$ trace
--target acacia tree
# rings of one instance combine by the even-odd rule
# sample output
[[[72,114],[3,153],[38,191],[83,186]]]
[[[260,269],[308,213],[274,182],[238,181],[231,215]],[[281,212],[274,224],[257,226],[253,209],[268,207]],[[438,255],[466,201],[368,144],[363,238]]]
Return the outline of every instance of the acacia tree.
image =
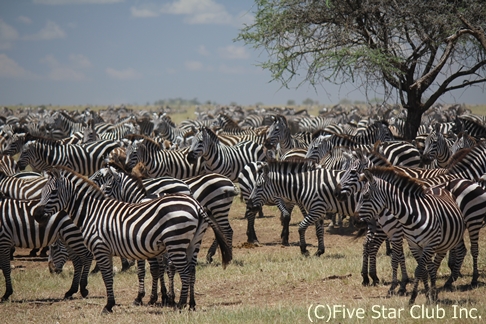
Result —
[[[328,80],[337,84],[356,82],[365,89],[379,89],[384,92],[387,99],[394,94],[407,111],[404,134],[407,139],[415,138],[423,114],[444,94],[471,86],[484,87],[486,79],[486,36],[484,31],[486,23],[486,7],[483,0],[325,0],[255,0],[254,14],[255,18],[252,24],[244,26],[236,39],[254,47],[268,51],[268,59],[259,65],[271,72],[273,81],[278,81],[288,88],[291,81],[301,79],[298,84],[309,83],[316,87]]]

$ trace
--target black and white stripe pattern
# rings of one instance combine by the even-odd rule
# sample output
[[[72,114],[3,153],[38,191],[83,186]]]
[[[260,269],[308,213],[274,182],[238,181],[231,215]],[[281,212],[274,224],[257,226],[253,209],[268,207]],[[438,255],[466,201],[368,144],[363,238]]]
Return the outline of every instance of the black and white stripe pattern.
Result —
[[[233,181],[237,181],[239,174],[245,165],[251,162],[262,161],[266,158],[263,146],[251,141],[242,142],[232,146],[228,146],[221,144],[216,134],[207,128],[201,128],[194,138],[190,148],[187,153],[188,162],[195,163],[201,158],[204,162],[204,168],[207,173],[218,173],[227,177]]]
[[[83,297],[88,296],[87,283],[87,278],[92,259],[91,254],[87,253],[86,247],[84,246],[82,234],[65,212],[60,212],[55,214],[43,225],[38,224],[34,219],[34,210],[40,200],[21,200],[3,197],[0,200],[0,267],[2,270],[5,278],[6,288],[5,294],[1,297],[0,302],[4,302],[10,297],[13,292],[11,277],[10,252],[12,247],[27,248],[32,249],[45,247],[55,242],[58,238],[62,238],[67,246],[68,244],[73,252],[72,256],[74,267],[74,275],[71,287],[65,294],[64,298],[69,298],[80,289]]]
[[[448,191],[441,189],[435,189],[433,193],[425,189],[419,181],[413,179],[402,173],[396,172],[394,168],[375,167],[377,168],[367,169],[364,173],[369,185],[368,191],[356,210],[360,218],[370,219],[386,209],[397,218],[403,226],[404,233],[407,238],[411,250],[418,263],[415,274],[414,285],[409,303],[413,304],[417,296],[419,280],[423,280],[428,300],[437,300],[436,282],[437,270],[448,250],[456,249],[459,258],[459,254],[465,254],[463,235],[465,227],[462,214],[451,195]],[[452,276],[458,275],[461,264],[456,264]],[[430,290],[428,283],[428,276],[430,276],[431,282]],[[387,181],[380,178],[384,177]]]
[[[82,232],[86,245],[98,262],[107,291],[107,303],[104,308],[103,312],[111,312],[115,302],[113,290],[112,255],[117,255],[136,260],[154,258],[167,251],[170,260],[181,277],[182,285],[178,307],[186,305],[188,292],[190,296],[189,306],[195,308],[194,290],[195,272],[195,263],[203,234],[209,223],[215,232],[222,252],[223,267],[231,260],[231,252],[221,231],[196,200],[188,195],[169,195],[139,204],[130,204],[106,198],[100,189],[91,181],[77,173],[64,168],[59,168],[51,171],[40,201],[35,210],[35,219],[41,222],[48,220],[53,213],[65,209]],[[170,301],[174,296],[169,296]]]

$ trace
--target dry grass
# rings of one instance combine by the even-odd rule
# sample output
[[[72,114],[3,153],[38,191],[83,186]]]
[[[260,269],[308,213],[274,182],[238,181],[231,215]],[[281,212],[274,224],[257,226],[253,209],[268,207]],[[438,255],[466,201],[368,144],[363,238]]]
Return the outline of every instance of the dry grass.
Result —
[[[236,198],[230,214],[231,223],[235,232],[234,249],[234,260],[225,271],[221,268],[218,253],[214,264],[208,265],[203,261],[208,247],[209,237],[204,240],[204,248],[200,254],[200,264],[197,269],[196,292],[197,311],[193,312],[186,310],[179,312],[165,307],[132,306],[137,290],[136,270],[132,267],[127,273],[117,273],[115,277],[115,292],[117,304],[113,314],[105,316],[99,315],[106,301],[104,285],[99,274],[90,276],[89,286],[90,294],[85,300],[77,293],[74,300],[65,301],[61,299],[70,284],[72,269],[70,263],[62,275],[49,275],[46,262],[37,262],[18,256],[12,264],[16,268],[12,271],[14,290],[11,300],[0,305],[1,316],[9,323],[156,323],[164,322],[173,323],[197,322],[202,323],[308,323],[308,312],[310,305],[342,305],[350,312],[354,310],[354,318],[349,320],[350,314],[336,313],[334,322],[357,322],[356,311],[363,312],[360,322],[367,323],[375,322],[379,314],[379,322],[417,323],[412,315],[422,317],[421,308],[410,314],[408,304],[408,297],[386,297],[391,275],[389,257],[385,256],[383,247],[378,257],[378,274],[385,284],[374,287],[362,287],[360,274],[362,239],[356,240],[345,226],[340,234],[336,231],[325,233],[326,253],[320,257],[301,257],[297,244],[297,224],[303,218],[296,210],[291,225],[290,247],[280,246],[280,222],[276,208],[265,208],[265,218],[256,220],[256,229],[261,245],[257,247],[246,244],[246,220],[242,219],[244,205]],[[469,254],[462,270],[464,277],[459,279],[454,292],[444,291],[439,292],[439,303],[430,307],[424,306],[430,316],[435,309],[435,317],[442,316],[441,309],[444,309],[444,318],[436,321],[462,323],[453,317],[454,307],[461,307],[468,310],[472,316],[486,315],[486,307],[483,302],[486,291],[485,284],[485,241],[483,237],[480,247],[480,288],[470,289],[468,285],[471,278],[471,259]],[[311,252],[316,251],[316,242],[313,228],[309,230],[307,236]],[[443,284],[449,272],[444,261],[439,273],[439,285]],[[384,315],[389,316],[393,310],[400,312],[401,318],[396,320],[384,319]],[[407,252],[409,274],[413,275],[415,263]],[[422,293],[416,300],[420,307],[426,302]],[[317,315],[328,316],[325,308],[317,310]],[[318,322],[312,307],[311,315],[314,322]],[[17,255],[26,255],[29,251],[19,250]],[[119,259],[115,257],[115,264],[120,268]],[[0,289],[3,294],[4,284],[2,279]],[[386,312],[377,312],[384,307]]]

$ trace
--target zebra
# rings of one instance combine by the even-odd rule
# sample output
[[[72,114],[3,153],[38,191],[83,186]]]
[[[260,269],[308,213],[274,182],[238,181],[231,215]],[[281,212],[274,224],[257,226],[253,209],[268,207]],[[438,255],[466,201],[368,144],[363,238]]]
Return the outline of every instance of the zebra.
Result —
[[[245,213],[245,217],[247,220],[247,243],[258,244],[258,238],[257,238],[254,226],[255,218],[257,212],[261,213],[260,218],[263,217],[262,206],[255,208],[251,207],[247,203],[256,184],[258,171],[267,163],[265,162],[250,162],[243,168],[238,177],[238,181],[240,189],[240,199],[247,204]],[[291,213],[296,203],[278,197],[270,197],[264,204],[278,207],[281,213],[281,217],[280,218],[282,226],[281,239],[281,244],[285,246],[289,246],[289,228],[291,216]],[[322,220],[320,220],[315,223],[316,231],[316,235],[319,242],[323,240],[323,233],[324,233]],[[304,218],[307,213],[303,207],[299,205],[299,208],[304,216]]]
[[[176,142],[177,138],[184,138],[189,131],[188,129],[181,129],[176,126],[169,116],[165,113],[153,118],[154,126],[154,132],[158,135],[172,142]]]
[[[453,154],[451,148],[454,143],[451,139],[445,138],[442,132],[440,132],[440,125],[438,122],[436,125],[436,129],[427,136],[425,140],[424,147],[421,160],[425,165],[429,165],[435,160],[438,167],[443,168],[447,166],[450,158]]]
[[[305,233],[308,227],[313,224],[321,218],[328,212],[338,213],[344,215],[354,215],[355,202],[354,198],[343,202],[338,200],[334,195],[334,189],[341,176],[344,171],[330,170],[313,166],[306,162],[285,162],[270,162],[262,167],[257,177],[256,184],[252,191],[247,203],[247,208],[254,209],[261,207],[266,201],[270,201],[274,197],[280,197],[288,201],[296,203],[304,209],[307,213],[303,221],[299,224],[300,250],[303,255],[308,255],[309,253],[306,247]],[[324,243],[318,245],[316,255],[320,255],[324,253]]]
[[[56,142],[42,142],[32,141],[25,144],[17,161],[20,170],[24,170],[28,164],[33,170],[38,172],[47,170],[53,166],[60,165],[71,168],[82,174],[89,176],[101,168],[103,162],[106,156],[114,149],[121,145],[116,142],[108,140],[101,140],[85,144],[75,144],[61,145]]]
[[[11,278],[10,253],[12,247],[29,248],[40,248],[54,243],[58,238],[62,238],[67,246],[68,244],[73,252],[71,256],[74,266],[74,275],[70,289],[65,293],[64,298],[69,299],[80,289],[82,297],[86,297],[89,292],[86,287],[88,283],[87,278],[92,259],[84,246],[82,234],[79,230],[73,223],[67,214],[61,211],[52,216],[49,221],[42,225],[36,223],[33,216],[34,212],[39,200],[31,199],[29,200],[0,197],[0,267],[4,273],[6,291],[0,299],[0,303],[6,301],[13,293]]]
[[[414,304],[418,293],[419,280],[423,281],[428,301],[437,301],[436,281],[437,269],[448,250],[456,249],[458,254],[465,254],[463,235],[465,228],[463,217],[460,210],[449,192],[442,189],[436,189],[433,193],[424,188],[419,180],[411,178],[405,174],[397,171],[392,167],[376,167],[364,170],[364,178],[369,184],[367,193],[362,196],[363,201],[358,204],[356,211],[359,217],[369,219],[378,214],[386,208],[396,217],[403,226],[404,233],[407,238],[411,250],[418,264],[415,271],[414,287],[408,304]],[[457,276],[461,265],[456,263],[452,276]],[[428,276],[430,276],[431,285],[429,290]],[[388,182],[380,178],[385,176]]]
[[[486,212],[486,195],[483,189],[476,183],[464,178],[463,174],[450,173],[443,173],[449,169],[441,170],[437,173],[433,170],[408,168],[395,166],[395,169],[413,178],[420,179],[425,186],[433,188],[439,186],[449,190],[452,194],[463,215],[470,238],[471,249],[471,253],[473,260],[473,276],[471,282],[472,287],[477,285],[478,275],[477,261],[479,253],[479,231],[482,226]],[[362,156],[352,162],[341,178],[334,194],[340,199],[345,199],[354,193],[362,190],[362,186],[363,182],[359,181],[360,175],[366,167],[372,167],[371,162]],[[395,234],[394,239],[400,242],[395,241],[392,258],[402,258],[403,248],[397,249],[401,243],[402,239]],[[384,223],[388,224],[387,227],[392,229],[400,225],[396,219],[392,219],[380,218]],[[386,166],[391,167],[388,163]]]
[[[187,158],[189,149],[173,150],[163,150],[159,144],[147,137],[142,140],[137,140],[128,145],[126,152],[126,159],[125,163],[127,170],[133,170],[138,163],[142,163],[144,173],[147,177],[154,178],[165,176],[170,176],[174,178],[181,179],[192,177],[203,173],[203,164],[201,159],[191,163]]]
[[[221,144],[216,134],[208,128],[203,127],[195,136],[190,148],[187,152],[187,160],[191,163],[197,163],[200,158],[204,160],[204,169],[206,173],[218,173],[228,177],[231,181],[236,181],[241,170],[247,163],[255,161],[263,161],[265,158],[265,152],[263,146],[251,141],[242,142],[234,146],[228,146]]]
[[[209,224],[213,228],[221,250],[223,268],[231,261],[232,255],[224,236],[212,217],[206,213],[195,199],[187,195],[170,195],[138,204],[130,204],[107,198],[97,185],[83,176],[65,167],[57,167],[48,172],[48,182],[43,190],[41,201],[36,205],[34,216],[37,221],[42,223],[49,220],[53,213],[65,209],[83,234],[86,246],[92,252],[100,267],[107,294],[107,302],[103,309],[103,313],[110,313],[115,303],[113,290],[112,255],[118,255],[137,260],[153,258],[167,251],[169,258],[180,276],[182,285],[178,307],[182,309],[186,304],[189,291],[189,308],[195,309],[194,287],[195,277],[195,263],[203,234]],[[173,296],[168,296],[169,303],[173,303]]]
[[[276,148],[277,144],[280,144],[280,150],[284,153],[291,149],[296,148],[308,148],[308,143],[299,139],[292,137],[290,129],[286,118],[282,115],[276,115],[274,122],[270,126],[267,131],[267,138],[265,142],[265,147],[268,149],[272,149]]]

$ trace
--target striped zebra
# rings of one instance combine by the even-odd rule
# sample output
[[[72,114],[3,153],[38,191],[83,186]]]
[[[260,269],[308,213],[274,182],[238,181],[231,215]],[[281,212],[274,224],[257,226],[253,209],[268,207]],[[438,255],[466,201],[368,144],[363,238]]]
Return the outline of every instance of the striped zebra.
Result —
[[[280,150],[284,153],[291,149],[296,148],[308,148],[309,143],[299,139],[292,136],[286,117],[282,115],[276,115],[274,122],[270,126],[267,131],[267,138],[265,142],[265,147],[268,149],[275,149],[278,143],[280,146]]]
[[[436,280],[438,267],[448,251],[454,249],[459,253],[465,254],[463,235],[465,228],[463,216],[452,196],[447,190],[437,189],[432,192],[425,189],[421,182],[391,168],[376,167],[364,170],[364,176],[369,185],[367,193],[362,196],[363,201],[358,204],[356,211],[361,219],[370,219],[385,209],[389,210],[401,223],[410,248],[418,264],[415,271],[414,285],[409,304],[414,304],[418,293],[419,280],[423,281],[428,301],[437,301]],[[456,263],[452,276],[457,276],[461,266]],[[430,290],[428,283],[428,277],[430,277]],[[386,181],[380,177],[386,177]]]
[[[256,212],[260,213],[260,218],[263,218],[262,206],[255,208],[247,204],[254,187],[255,187],[258,175],[258,173],[265,164],[266,166],[266,162],[251,162],[246,165],[240,173],[238,177],[238,181],[240,189],[240,198],[247,205],[245,213],[245,217],[247,220],[247,243],[259,243],[254,227]],[[282,227],[281,238],[281,244],[285,246],[289,246],[289,229],[292,211],[295,205],[293,202],[277,197],[269,197],[269,199],[263,203],[264,205],[277,206],[281,214],[280,218]],[[324,229],[323,228],[323,221],[321,219],[315,223],[317,239],[321,247],[324,245],[323,240]],[[307,213],[303,207],[298,206],[304,217]]]
[[[120,146],[120,144],[116,142],[108,140],[101,140],[95,142],[84,144],[73,144],[61,145],[55,141],[51,142],[45,141],[39,142],[35,141],[26,143],[17,161],[19,168],[23,171],[29,164],[34,171],[41,172],[49,169],[53,166],[59,165],[68,167],[84,175],[89,176],[101,168],[104,160],[112,150]]]
[[[45,224],[41,225],[36,223],[33,216],[36,206],[40,200],[23,200],[5,197],[1,197],[0,202],[0,267],[4,273],[6,291],[0,300],[0,302],[5,302],[13,293],[11,278],[10,252],[12,247],[27,248],[41,248],[50,245],[60,238],[69,246],[73,252],[71,255],[74,267],[74,275],[70,289],[65,293],[64,298],[68,299],[80,289],[82,296],[86,297],[89,292],[86,288],[88,283],[87,279],[92,259],[91,254],[87,252],[82,235],[78,228],[74,225],[69,216],[63,212],[56,213]]]
[[[206,173],[218,173],[227,177],[233,181],[237,181],[240,172],[246,164],[256,161],[263,161],[265,158],[265,152],[263,146],[251,141],[247,141],[239,143],[233,146],[227,146],[221,143],[217,135],[208,128],[204,127],[196,134],[191,145],[187,153],[187,160],[191,163],[197,164],[200,158],[204,161],[203,165]]]
[[[443,168],[447,166],[449,162],[449,160],[453,154],[451,148],[454,143],[454,141],[445,137],[441,131],[440,133],[440,124],[436,124],[436,129],[427,136],[425,140],[424,147],[421,160],[425,165],[430,165],[435,160],[438,167]]]
[[[200,158],[195,162],[189,162],[188,157],[189,149],[173,150],[163,150],[160,145],[147,137],[141,140],[136,140],[129,144],[126,151],[126,158],[125,165],[128,170],[132,170],[139,162],[143,167],[143,172],[147,177],[154,178],[168,176],[179,179],[183,179],[195,176],[203,173],[203,163]]]
[[[300,247],[302,254],[308,255],[309,253],[306,247],[305,233],[308,227],[323,217],[327,212],[331,212],[350,216],[354,214],[355,204],[354,197],[345,201],[338,200],[334,195],[334,190],[343,172],[344,171],[330,170],[316,167],[306,162],[271,162],[263,166],[257,176],[256,184],[247,202],[247,208],[254,209],[261,207],[267,201],[271,201],[275,196],[295,203],[302,207],[306,212],[304,219],[299,225]],[[320,255],[324,253],[324,245],[319,244],[316,255]]]
[[[92,252],[100,267],[107,294],[107,301],[102,313],[112,312],[115,301],[113,289],[112,255],[117,255],[136,260],[154,258],[166,251],[181,279],[182,285],[178,307],[185,307],[189,293],[189,308],[195,309],[194,287],[195,277],[195,264],[202,237],[209,223],[215,233],[221,249],[223,268],[229,263],[232,257],[231,252],[223,234],[211,218],[194,198],[186,195],[170,195],[138,204],[129,204],[111,199],[107,199],[99,187],[83,176],[66,168],[60,167],[49,171],[49,179],[43,191],[41,201],[37,204],[34,214],[36,220],[42,223],[49,220],[53,213],[65,209],[83,234],[86,246]],[[172,303],[174,296],[168,296],[168,301]]]
[[[156,116],[152,119],[154,124],[154,130],[155,134],[164,138],[174,143],[179,138],[183,139],[189,131],[188,129],[181,129],[177,127],[175,123],[171,119],[169,115],[164,114]]]
[[[464,217],[465,224],[469,234],[471,249],[471,253],[473,260],[473,274],[471,285],[477,286],[478,272],[477,262],[479,254],[479,232],[484,222],[484,215],[486,215],[486,194],[482,188],[476,183],[466,179],[462,174],[452,173],[448,173],[448,169],[443,170],[439,169],[437,170],[419,169],[400,167],[394,167],[399,172],[401,172],[413,178],[420,179],[423,185],[430,188],[439,187],[449,190],[452,194]],[[361,157],[354,160],[342,176],[336,189],[335,193],[338,199],[345,199],[357,192],[362,190],[363,182],[360,181],[360,176],[364,169],[373,166],[366,158]],[[383,228],[387,233],[390,228],[394,231],[390,235],[394,233],[395,229],[400,226],[399,222],[391,216],[387,218],[381,218]],[[394,248],[392,258],[397,258],[402,259],[403,249]],[[402,238],[394,234],[395,246],[397,248],[401,244]],[[376,256],[377,249],[375,252],[369,252],[372,258]],[[390,163],[383,166],[391,167]],[[379,236],[380,232],[373,234]]]

